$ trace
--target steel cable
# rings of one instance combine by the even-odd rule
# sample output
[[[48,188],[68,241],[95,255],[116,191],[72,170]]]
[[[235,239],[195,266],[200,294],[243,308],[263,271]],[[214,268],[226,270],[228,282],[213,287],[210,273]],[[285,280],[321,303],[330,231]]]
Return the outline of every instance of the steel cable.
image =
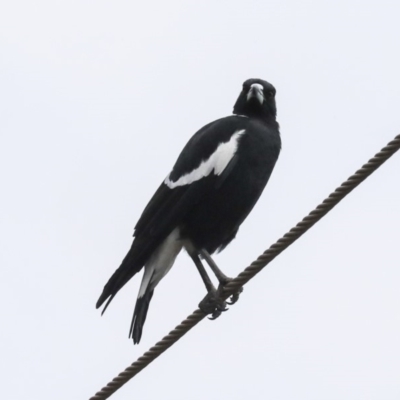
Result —
[[[261,255],[257,259],[226,286],[223,295],[223,299],[227,298],[250,280],[257,274],[267,265],[322,218],[348,194],[376,170],[400,148],[400,135],[398,135],[390,142],[378,153],[350,177],[302,220]],[[140,372],[202,320],[206,317],[198,308],[173,330],[161,340],[152,347],[127,368],[92,397],[88,400],[103,400],[108,398],[127,382]]]

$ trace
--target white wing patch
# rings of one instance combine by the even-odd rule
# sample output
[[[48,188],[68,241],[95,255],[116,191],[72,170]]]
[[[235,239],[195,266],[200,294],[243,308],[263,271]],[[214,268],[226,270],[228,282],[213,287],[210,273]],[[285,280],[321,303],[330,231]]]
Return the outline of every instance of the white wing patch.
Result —
[[[171,181],[168,175],[164,182],[168,187],[172,189],[179,186],[184,186],[208,176],[213,170],[215,175],[219,175],[222,173],[234,156],[236,152],[240,136],[244,134],[246,130],[240,130],[233,134],[228,142],[221,143],[210,157],[206,160],[202,161],[198,167],[190,172],[182,176],[175,182]]]

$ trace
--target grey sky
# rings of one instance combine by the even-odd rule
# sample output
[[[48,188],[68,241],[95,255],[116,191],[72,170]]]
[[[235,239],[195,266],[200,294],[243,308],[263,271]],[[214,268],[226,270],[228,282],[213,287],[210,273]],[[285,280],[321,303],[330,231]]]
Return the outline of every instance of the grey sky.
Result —
[[[147,1],[78,1],[60,2],[39,0],[4,2],[0,12],[0,136],[1,209],[0,214],[1,356],[2,398],[9,400],[42,399],[87,399],[196,308],[205,291],[191,260],[183,254],[156,291],[139,347],[126,338],[140,280],[139,276],[124,288],[102,318],[94,306],[104,284],[128,250],[136,220],[190,136],[204,124],[230,113],[244,80],[253,76],[275,84],[283,150],[266,191],[234,241],[215,261],[230,275],[236,275],[400,131],[400,107],[399,4],[394,1]],[[117,399],[233,399],[313,400],[400,399],[400,280],[399,257],[400,216],[399,153],[246,287],[239,302],[215,322],[205,321],[112,398]]]

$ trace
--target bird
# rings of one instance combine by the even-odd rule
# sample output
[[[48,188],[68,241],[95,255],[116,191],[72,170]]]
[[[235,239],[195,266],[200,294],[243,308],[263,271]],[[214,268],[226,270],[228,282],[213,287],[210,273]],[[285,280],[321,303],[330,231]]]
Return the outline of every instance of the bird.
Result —
[[[106,302],[102,314],[119,291],[132,277],[144,268],[142,279],[128,336],[136,344],[140,342],[150,302],[158,284],[170,270],[182,249],[186,250],[199,272],[208,293],[199,305],[200,310],[214,319],[227,309],[227,303],[220,296],[221,290],[231,279],[221,271],[210,255],[224,249],[236,236],[240,227],[260,197],[270,177],[281,150],[281,141],[275,100],[276,90],[269,82],[259,79],[249,79],[244,82],[234,106],[232,115],[218,119],[204,126],[194,134],[183,149],[171,171],[156,191],[142,213],[134,229],[132,245],[119,267],[107,282],[96,304],[97,309]],[[202,261],[207,263],[217,278],[220,286],[216,289],[207,273]],[[230,305],[237,301],[241,289],[232,295]]]

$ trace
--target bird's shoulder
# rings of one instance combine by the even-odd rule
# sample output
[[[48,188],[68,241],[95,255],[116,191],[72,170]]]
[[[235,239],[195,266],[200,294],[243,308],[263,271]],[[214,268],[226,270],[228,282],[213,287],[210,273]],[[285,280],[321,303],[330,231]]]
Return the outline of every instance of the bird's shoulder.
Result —
[[[233,135],[239,131],[244,131],[246,130],[250,120],[248,117],[235,115],[231,115],[214,121],[206,125],[196,132],[187,143],[180,154],[169,176],[172,181],[174,181],[198,167],[202,161],[209,159],[210,157],[222,143],[229,142]]]
[[[267,147],[271,149],[275,148],[280,151],[281,147],[281,140],[279,126],[278,122],[274,121],[264,121],[257,119],[249,119],[246,129],[246,134],[244,140],[243,139],[244,144],[251,142],[255,146]]]

